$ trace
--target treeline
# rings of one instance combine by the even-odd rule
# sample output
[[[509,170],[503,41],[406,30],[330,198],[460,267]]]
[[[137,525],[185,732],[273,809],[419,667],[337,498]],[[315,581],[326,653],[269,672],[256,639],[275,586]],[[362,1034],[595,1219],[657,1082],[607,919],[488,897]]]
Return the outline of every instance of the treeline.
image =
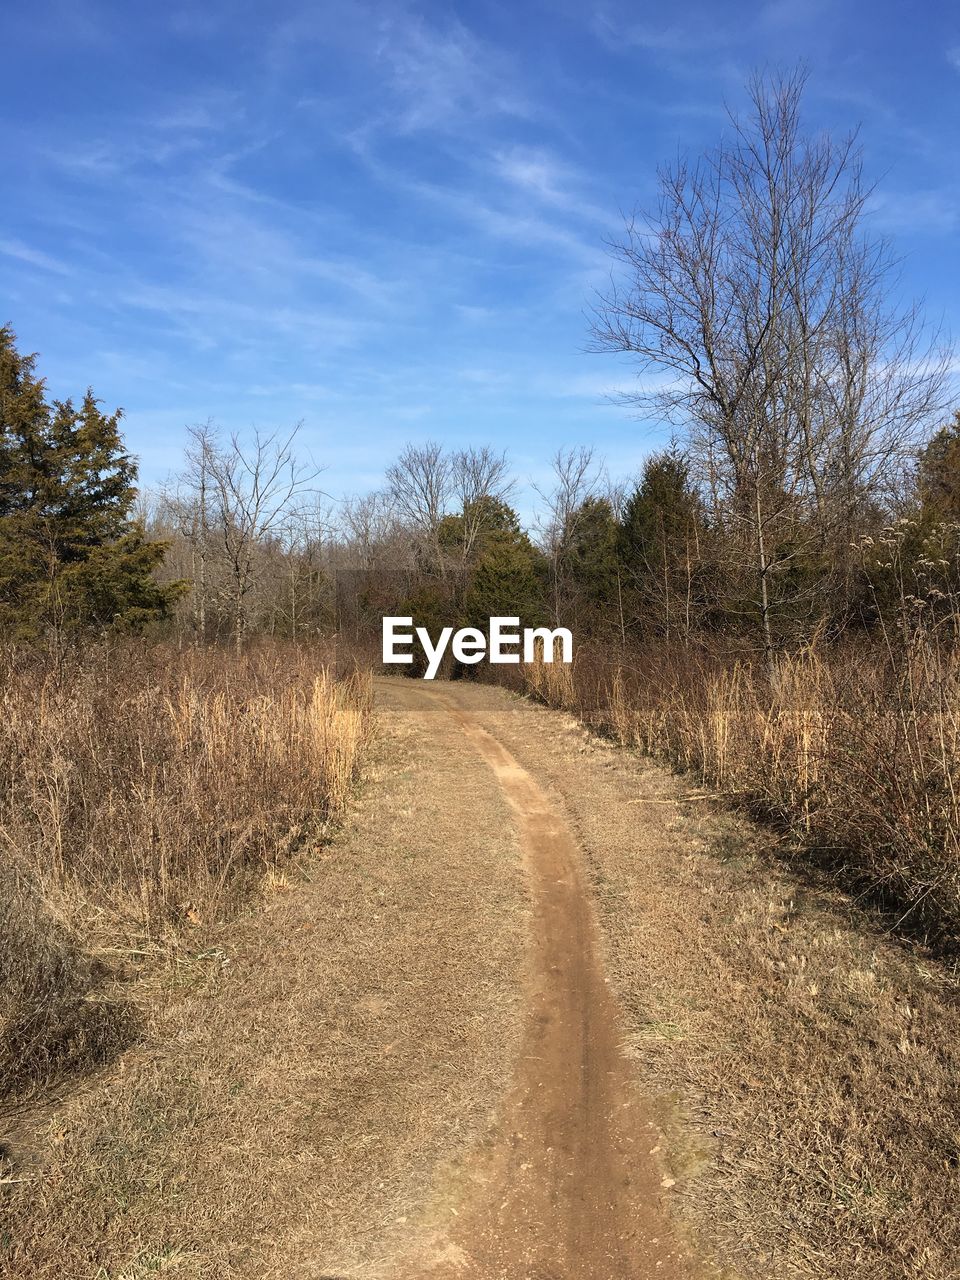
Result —
[[[176,626],[189,638],[234,641],[256,631],[302,639],[339,632],[352,640],[376,639],[383,614],[409,614],[431,631],[445,625],[483,627],[491,615],[516,615],[524,625],[567,624],[577,640],[630,650],[654,642],[711,648],[739,656],[787,654],[811,643],[873,638],[902,645],[925,629],[952,630],[960,596],[960,420],[956,415],[915,452],[882,502],[878,495],[858,518],[855,536],[840,550],[812,515],[795,525],[790,553],[779,543],[780,557],[766,573],[766,600],[757,594],[757,570],[729,513],[710,504],[689,458],[678,445],[651,455],[633,483],[613,483],[589,448],[561,449],[553,460],[554,484],[540,495],[540,511],[526,530],[512,500],[516,485],[505,456],[487,447],[446,451],[440,445],[408,446],[388,469],[382,490],[339,504],[285,507],[263,533],[256,529],[261,517],[208,492],[202,504],[164,496],[150,514],[150,530],[168,545],[165,573],[171,582],[193,582],[174,604]],[[255,444],[257,463],[277,443]],[[231,459],[244,456],[238,441],[227,444]],[[284,491],[298,465],[289,459]]]
[[[32,356],[18,354],[11,329],[0,329],[0,618],[8,640],[45,640],[60,649],[71,637],[148,628],[194,642],[238,645],[257,633],[304,641],[341,632],[354,642],[375,639],[383,613],[412,613],[420,626],[483,625],[491,615],[517,615],[525,625],[567,624],[578,641],[632,648],[652,641],[718,647],[740,655],[788,653],[813,641],[877,635],[901,645],[923,628],[952,629],[960,593],[960,415],[955,415],[918,447],[901,452],[881,489],[876,465],[858,503],[847,506],[842,535],[816,504],[797,504],[768,523],[763,569],[738,517],[739,495],[712,486],[696,455],[680,443],[650,456],[633,483],[613,482],[590,448],[562,449],[553,458],[553,484],[542,489],[530,528],[524,529],[515,505],[517,482],[504,455],[487,446],[448,451],[438,444],[408,445],[387,469],[381,490],[336,504],[321,493],[322,473],[297,454],[297,432],[226,438],[210,426],[192,429],[183,469],[162,492],[138,499],[135,464],[122,444],[119,412],[105,413],[90,390],[80,403],[48,402]],[[842,495],[824,482],[819,489],[822,510],[835,511]]]

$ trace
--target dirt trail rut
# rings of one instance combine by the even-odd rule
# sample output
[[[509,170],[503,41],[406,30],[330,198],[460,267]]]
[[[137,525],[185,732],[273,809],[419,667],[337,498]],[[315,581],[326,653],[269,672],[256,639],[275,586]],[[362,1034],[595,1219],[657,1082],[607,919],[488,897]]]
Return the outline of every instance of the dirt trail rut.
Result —
[[[533,917],[523,1043],[511,1088],[490,1143],[472,1156],[459,1203],[450,1213],[451,1223],[420,1241],[395,1275],[398,1279],[477,1280],[685,1280],[700,1273],[672,1229],[662,1203],[664,1178],[656,1158],[657,1128],[648,1117],[620,1051],[617,1012],[598,960],[593,913],[584,886],[580,852],[569,827],[536,781],[460,701],[456,692],[383,681],[380,692],[389,706],[423,709],[425,704],[454,719],[498,780],[517,821],[531,892]]]

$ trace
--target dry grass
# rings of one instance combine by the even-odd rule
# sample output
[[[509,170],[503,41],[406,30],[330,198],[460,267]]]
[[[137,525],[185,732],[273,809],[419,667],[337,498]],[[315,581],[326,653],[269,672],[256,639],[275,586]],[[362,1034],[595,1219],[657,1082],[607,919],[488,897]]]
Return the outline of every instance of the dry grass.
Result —
[[[3,1094],[19,1093],[64,1071],[102,1061],[127,1044],[136,1029],[132,1008],[98,997],[100,973],[96,964],[81,949],[78,941],[50,909],[32,881],[14,867],[0,867],[0,1068]]]
[[[92,650],[58,670],[38,658],[7,652],[0,661],[0,871],[6,891],[0,920],[0,1094],[22,1096],[69,1068],[101,1060],[130,1037],[131,1013],[112,999],[110,981],[169,948],[181,933],[229,916],[266,874],[343,811],[367,731],[369,695],[363,681],[334,682],[317,656],[301,651],[265,648],[239,658],[221,651],[107,647]]]
[[[776,682],[750,663],[723,663],[709,656],[664,650],[625,657],[582,652],[574,668],[538,665],[526,668],[527,687],[548,704],[574,712],[592,727],[696,774],[707,788],[734,799],[792,836],[796,845],[839,876],[842,883],[885,907],[895,924],[938,945],[952,947],[960,936],[960,656],[920,642],[899,660],[874,650],[825,656],[811,651],[782,661]]]

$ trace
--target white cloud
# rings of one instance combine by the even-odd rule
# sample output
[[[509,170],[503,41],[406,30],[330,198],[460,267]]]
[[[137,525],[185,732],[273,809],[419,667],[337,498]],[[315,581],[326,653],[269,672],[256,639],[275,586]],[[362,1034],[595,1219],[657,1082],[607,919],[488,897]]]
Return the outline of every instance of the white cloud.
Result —
[[[266,64],[275,78],[288,84],[304,70],[307,51],[329,55],[354,68],[358,92],[345,100],[315,89],[315,77],[309,90],[298,97],[298,106],[319,108],[325,115],[353,116],[341,124],[342,134],[359,150],[377,136],[397,137],[427,133],[461,137],[497,118],[529,119],[538,114],[525,89],[524,80],[510,53],[485,41],[454,16],[427,17],[391,0],[369,0],[344,7],[335,24],[319,20],[317,10],[304,10],[276,27],[266,51]]]
[[[490,197],[489,180],[483,190],[478,179],[475,187],[468,181],[459,186],[446,185],[413,177],[407,171],[384,164],[369,150],[357,153],[374,177],[380,182],[443,208],[450,217],[464,228],[471,225],[493,238],[518,243],[539,251],[557,251],[594,271],[607,261],[598,240],[584,238],[558,220],[552,219],[524,204],[517,206],[508,199],[497,203]]]
[[[394,118],[396,127],[401,133],[429,129],[445,132],[456,130],[465,120],[503,115],[526,117],[532,112],[529,104],[513,82],[505,59],[483,43],[456,19],[443,29],[428,24],[423,18],[385,12],[380,20],[376,60],[387,69],[388,83],[398,101],[399,111]]]
[[[703,50],[731,44],[733,37],[730,24],[722,20],[715,6],[704,6],[693,11],[689,10],[683,15],[685,21],[661,23],[635,20],[635,7],[614,2],[599,5],[593,13],[592,24],[594,34],[610,51],[617,52],[639,48],[655,54],[683,56]]]
[[[0,243],[0,253],[28,265],[50,272],[61,275],[72,275],[73,271],[71,267],[59,260],[16,239],[1,238]]]
[[[542,199],[551,203],[564,203],[566,196],[562,189],[568,179],[568,171],[555,159],[542,150],[523,147],[515,147],[509,150],[496,152],[494,158],[501,176],[518,186],[533,192]]]
[[[548,206],[574,215],[594,223],[607,224],[611,222],[611,210],[602,208],[579,193],[590,184],[586,176],[545,149],[518,146],[494,152],[493,163],[498,177],[506,184]]]
[[[947,234],[956,230],[960,222],[960,193],[944,190],[929,190],[909,192],[876,192],[869,205],[875,223],[881,230],[893,232]]]
[[[180,97],[165,111],[158,114],[146,122],[148,127],[158,130],[176,132],[213,132],[238,125],[244,114],[237,93],[212,91],[186,98]]]
[[[370,327],[362,319],[346,316],[338,309],[323,310],[313,305],[273,304],[234,297],[224,292],[133,282],[115,299],[118,305],[154,313],[199,350],[211,350],[225,344],[230,352],[244,359],[252,357],[261,362],[269,355],[264,338],[280,339],[283,346],[294,342],[299,353],[311,350],[329,353],[357,344]]]
[[[277,200],[266,207],[239,184],[216,181],[200,185],[196,193],[180,202],[170,201],[164,206],[168,231],[176,241],[190,248],[201,267],[221,273],[224,280],[234,285],[241,280],[254,280],[269,293],[291,293],[318,281],[349,293],[377,309],[396,304],[402,293],[402,281],[382,277],[362,261],[346,254],[316,253],[313,244],[323,236],[318,224],[297,231],[291,225],[299,212]]]

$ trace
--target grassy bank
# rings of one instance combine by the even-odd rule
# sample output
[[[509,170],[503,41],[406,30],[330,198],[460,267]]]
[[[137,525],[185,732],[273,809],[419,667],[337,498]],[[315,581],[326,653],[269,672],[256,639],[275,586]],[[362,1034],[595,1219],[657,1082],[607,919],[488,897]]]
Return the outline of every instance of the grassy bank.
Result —
[[[182,935],[233,913],[270,873],[341,814],[369,727],[367,689],[362,681],[336,682],[315,653],[267,646],[241,656],[219,650],[115,646],[91,649],[56,668],[42,658],[13,651],[0,655],[0,1094],[22,1096],[67,1069],[105,1058],[134,1033],[130,1010],[109,995],[129,971],[163,952]]]
[[[883,905],[898,925],[945,947],[960,940],[960,659],[926,639],[897,658],[878,648],[826,654],[810,651],[782,660],[775,681],[761,664],[727,661],[706,652],[660,649],[626,655],[583,649],[572,667],[535,665],[524,668],[525,687],[547,704],[573,712],[591,726],[695,774],[707,788],[776,823],[804,853],[830,869],[848,887]]]

